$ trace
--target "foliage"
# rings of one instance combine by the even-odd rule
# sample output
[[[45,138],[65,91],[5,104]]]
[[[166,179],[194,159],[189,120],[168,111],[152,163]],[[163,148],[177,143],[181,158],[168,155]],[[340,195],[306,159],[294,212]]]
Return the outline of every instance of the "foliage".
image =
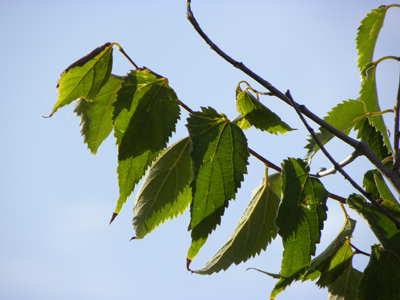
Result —
[[[239,116],[232,121],[211,107],[201,107],[201,111],[193,111],[180,101],[166,78],[146,68],[138,68],[117,43],[106,43],[67,67],[58,81],[58,96],[50,117],[60,108],[77,100],[74,111],[81,120],[81,133],[91,153],[96,154],[98,148],[113,130],[118,148],[118,176],[119,196],[110,223],[114,220],[141,179],[145,176],[134,201],[133,224],[137,239],[142,239],[166,220],[175,218],[190,206],[190,225],[192,242],[187,254],[187,268],[219,224],[230,201],[234,199],[247,171],[248,155],[253,155],[266,165],[265,176],[253,194],[235,229],[227,241],[202,269],[191,271],[197,274],[210,275],[246,261],[268,247],[278,235],[282,238],[284,251],[279,274],[256,270],[278,280],[270,296],[272,300],[294,281],[316,280],[318,287],[328,287],[329,299],[400,299],[400,205],[395,194],[400,192],[399,169],[400,163],[398,113],[400,94],[393,110],[380,110],[376,78],[376,67],[382,60],[389,59],[400,61],[399,57],[389,56],[373,61],[373,52],[388,9],[399,5],[382,6],[371,11],[362,21],[357,33],[358,66],[362,80],[359,99],[342,101],[322,119],[294,102],[289,93],[283,94],[266,81],[222,52],[202,31],[194,17],[188,0],[188,18],[196,30],[217,53],[267,89],[267,93],[256,92],[247,82],[240,82],[236,90],[236,105]],[[295,108],[311,135],[305,148],[309,150],[305,158],[290,158],[283,160],[280,168],[248,148],[245,130],[252,126],[266,133],[281,134],[294,130],[259,100],[262,95],[275,96]],[[316,256],[316,246],[320,240],[328,210],[327,197],[340,201],[346,219],[337,236],[326,249]],[[372,246],[370,254],[360,251],[350,242],[357,222],[347,216],[345,204],[364,219],[381,244]],[[350,181],[358,193],[344,198],[327,191],[320,180],[323,175],[335,174],[337,170]],[[365,173],[361,188],[344,172],[343,167],[363,154],[375,168]],[[334,161],[324,147],[334,136],[353,147],[355,151],[348,160],[338,163]],[[114,45],[136,68],[124,76],[111,75]],[[334,163],[334,171],[309,174],[312,158],[319,149]],[[188,136],[168,146],[168,142],[180,118],[180,107],[191,113],[187,121]],[[381,115],[388,112],[394,112],[396,125],[392,143]],[[352,259],[357,253],[371,257],[369,263],[363,272],[353,268]],[[310,118],[321,126],[316,135],[303,116]],[[357,140],[348,136],[352,130],[357,131]],[[268,175],[270,168],[278,172]],[[247,85],[245,89],[240,88],[243,83]]]

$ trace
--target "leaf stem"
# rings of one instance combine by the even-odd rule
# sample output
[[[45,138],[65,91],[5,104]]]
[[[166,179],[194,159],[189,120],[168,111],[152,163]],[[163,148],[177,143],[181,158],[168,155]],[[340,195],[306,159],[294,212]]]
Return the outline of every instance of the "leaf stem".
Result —
[[[365,197],[368,199],[384,214],[395,224],[398,229],[400,229],[400,222],[391,214],[373,197],[371,193],[368,193],[357,184],[342,168],[333,158],[318,139],[313,129],[309,125],[301,113],[297,103],[295,103],[288,89],[286,95],[291,102],[299,117],[309,132],[324,154],[331,162],[334,166],[337,171],[342,174],[345,179],[349,181],[352,186],[357,190]]]
[[[116,45],[121,53],[128,59],[135,68],[137,70],[139,70],[139,68],[127,54],[123,49],[118,43],[113,43],[113,45]]]

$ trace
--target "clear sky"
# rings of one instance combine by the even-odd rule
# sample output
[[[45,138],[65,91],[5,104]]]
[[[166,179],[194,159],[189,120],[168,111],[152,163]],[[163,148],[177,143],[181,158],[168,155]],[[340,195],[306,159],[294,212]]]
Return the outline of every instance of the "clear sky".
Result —
[[[100,148],[97,155],[91,155],[80,135],[79,120],[73,112],[73,105],[60,109],[50,120],[41,117],[50,113],[56,98],[56,83],[61,72],[71,63],[105,42],[118,42],[138,65],[148,67],[167,78],[181,101],[196,111],[201,106],[211,106],[232,119],[237,115],[234,96],[235,87],[240,80],[246,80],[256,89],[263,90],[245,75],[218,57],[200,38],[185,17],[185,0],[109,1],[40,1],[0,0],[0,65],[2,69],[0,84],[1,105],[0,116],[0,299],[267,299],[276,281],[258,272],[245,270],[250,267],[277,273],[280,266],[282,243],[279,237],[259,257],[211,276],[191,275],[185,268],[185,259],[190,240],[188,211],[175,220],[167,222],[142,240],[128,241],[134,234],[132,223],[132,195],[112,225],[108,225],[118,197],[117,174],[117,150],[112,134]],[[209,37],[225,51],[283,91],[290,89],[295,100],[321,116],[342,100],[358,98],[359,76],[356,67],[355,34],[361,20],[369,10],[390,2],[372,0],[304,1],[285,0],[279,1],[229,1],[193,0],[192,7],[196,18]],[[274,98],[264,98],[264,103],[298,131],[276,136],[260,133],[253,129],[247,131],[249,146],[276,164],[288,157],[304,157],[307,134],[294,112],[285,104]],[[251,157],[248,173],[236,200],[231,202],[219,227],[191,264],[194,269],[200,269],[226,241],[263,175],[263,165]],[[378,42],[376,57],[399,54],[400,9],[391,9]],[[382,109],[393,108],[398,80],[398,64],[389,60],[378,67],[378,80]],[[343,214],[335,201],[328,200],[329,212],[318,254],[327,246],[342,226]],[[295,283],[276,299],[311,299],[325,299],[328,291],[319,289],[312,283]],[[348,209],[349,214],[358,221],[353,243],[363,251],[369,252],[371,243],[376,242],[364,222]],[[346,197],[355,190],[337,175],[322,181],[329,191]],[[360,183],[363,172],[373,167],[365,160],[359,159],[346,170]],[[113,74],[124,75],[133,67],[115,50]],[[342,160],[353,151],[335,140],[329,147],[337,160]],[[172,142],[188,134],[184,125],[188,114],[183,112]],[[319,153],[313,161],[312,171],[331,165]],[[357,256],[354,265],[361,270],[366,266],[367,258]],[[392,123],[388,120],[387,125],[391,131]]]

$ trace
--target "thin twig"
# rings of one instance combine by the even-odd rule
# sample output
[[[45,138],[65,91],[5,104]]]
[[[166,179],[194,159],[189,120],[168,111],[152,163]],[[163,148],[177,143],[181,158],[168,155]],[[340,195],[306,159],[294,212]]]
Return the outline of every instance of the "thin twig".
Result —
[[[354,253],[358,254],[362,254],[366,256],[370,257],[370,254],[367,253],[360,250],[352,244],[350,242],[350,246],[357,252]]]
[[[342,161],[337,164],[342,168],[354,161],[356,158],[360,156],[360,154],[358,151],[354,151],[351,155]],[[335,167],[329,169],[317,172],[316,177],[322,177],[337,173]]]
[[[400,124],[399,116],[400,110],[400,75],[399,77],[399,83],[397,96],[396,101],[396,103],[394,107],[394,117],[395,121],[394,128],[394,150],[393,157],[394,161],[393,168],[396,171],[398,171],[400,166],[400,153],[399,148],[400,130],[399,132]]]
[[[299,106],[301,113],[337,137],[357,150],[363,155],[377,168],[393,187],[400,196],[400,180],[397,173],[390,171],[379,159],[375,154],[365,143],[355,140],[332,126],[311,112],[304,106]],[[289,105],[291,105],[290,100],[280,91],[267,81],[249,69],[241,62],[236,61],[220,49],[217,45],[213,43],[203,31],[196,20],[190,6],[192,0],[187,0],[187,18],[198,33],[211,48],[213,50],[225,60],[246,74],[267,89],[274,95]]]
[[[398,229],[400,229],[400,222],[382,206],[379,202],[375,200],[371,193],[368,193],[355,182],[341,167],[333,158],[325,148],[319,140],[314,131],[309,125],[301,113],[298,106],[294,101],[288,89],[286,95],[291,102],[299,117],[303,123],[306,128],[309,132],[324,154],[331,162],[334,166],[337,171],[342,174],[345,179],[349,181],[352,186],[361,193],[364,197],[368,199],[384,214],[395,224]]]

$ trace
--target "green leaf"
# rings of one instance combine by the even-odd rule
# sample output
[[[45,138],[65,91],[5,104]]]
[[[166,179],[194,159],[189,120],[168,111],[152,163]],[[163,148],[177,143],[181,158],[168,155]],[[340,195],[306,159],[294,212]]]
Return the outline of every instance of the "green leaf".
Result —
[[[355,129],[358,130],[357,138],[361,139],[364,138],[366,143],[380,160],[383,160],[389,156],[390,156],[390,152],[388,148],[384,144],[383,136],[380,132],[376,130],[376,128],[369,123],[368,119],[365,119],[364,122],[358,123]],[[388,167],[392,167],[389,164]]]
[[[320,241],[321,231],[323,227],[323,223],[326,219],[326,213],[327,209],[326,204],[328,193],[318,179],[309,176],[305,162],[299,159],[290,158],[285,160],[282,166],[282,178],[283,182],[282,189],[283,194],[281,203],[279,207],[276,223],[279,229],[278,234],[282,237],[284,250],[280,273],[282,277],[271,293],[271,298],[273,298],[282,291],[293,281],[299,279],[305,267],[311,263],[311,255],[315,255],[316,245]]]
[[[361,120],[366,117],[366,113],[365,104],[358,100],[349,100],[339,104],[330,111],[327,116],[322,119],[345,134],[349,134],[351,129]],[[309,138],[309,143],[304,147],[309,150],[307,154],[307,160],[310,162],[315,153],[319,150],[319,147],[313,138]],[[324,145],[330,141],[330,140],[335,136],[320,126],[319,130],[321,130],[316,134],[319,141]]]
[[[399,206],[399,204],[391,192],[383,178],[382,174],[378,172],[377,171],[374,175],[374,179],[377,187],[380,194],[380,198],[390,202],[398,206]]]
[[[391,251],[400,256],[400,230],[397,229],[395,224],[385,215],[378,209],[373,205],[366,202],[362,196],[351,194],[347,200],[349,207],[357,212],[360,216],[364,218],[373,232],[380,242],[385,249]],[[392,203],[388,201],[384,201],[381,205],[390,213],[396,218],[400,220],[400,210],[397,204]]]
[[[72,64],[63,71],[57,85],[57,89],[58,97],[50,115],[51,116],[60,108],[79,98],[84,98],[87,100],[93,100],[101,89],[106,83],[110,77],[112,66],[112,48],[113,44],[109,43],[105,43],[77,61]]]
[[[238,94],[236,98],[236,104],[238,112],[240,113],[249,124],[263,131],[270,133],[276,134],[280,133],[282,134],[288,131],[292,131],[293,129],[279,118],[276,114],[272,112],[250,93],[247,91],[243,91]],[[246,125],[241,125],[247,130],[247,123]]]
[[[245,261],[266,249],[267,245],[276,237],[277,231],[275,224],[275,218],[280,200],[264,177],[260,186],[254,190],[251,200],[243,213],[235,229],[225,244],[221,248],[206,264],[201,270],[193,271],[195,273],[205,275],[210,275],[215,272],[228,269],[232,263],[238,264]]]
[[[381,197],[378,189],[375,182],[374,175],[378,173],[378,172],[375,168],[374,170],[370,170],[365,173],[363,179],[363,187],[367,193],[371,193],[375,199],[380,199]]]
[[[320,285],[325,282],[326,274],[323,277],[320,275],[325,273],[332,268],[330,267],[335,265],[335,260],[341,257],[338,253],[341,248],[350,249],[346,248],[350,245],[344,245],[345,242],[351,237],[356,225],[356,221],[349,218],[345,218],[345,221],[339,233],[325,250],[311,261],[310,267],[307,270],[302,280],[303,281],[310,279],[310,280],[314,280],[320,276],[322,277],[319,282],[316,283]],[[343,272],[343,266],[345,269],[348,265],[343,265],[339,267]],[[325,284],[322,286],[326,286],[330,284]],[[345,256],[348,253],[344,252]]]
[[[159,225],[165,221],[173,218],[182,213],[187,207],[191,200],[191,191],[190,187],[191,175],[191,165],[189,154],[189,136],[178,141],[169,147],[164,152],[153,165],[145,177],[140,189],[137,194],[133,211],[134,216],[133,221],[136,237],[140,239],[152,231]]]
[[[119,148],[118,157],[118,165],[117,169],[119,188],[119,197],[114,214],[118,213],[138,182],[142,177],[146,170],[166,146],[170,136],[174,130],[180,113],[179,104],[176,94],[168,85],[167,79],[152,74],[150,70],[145,69],[138,71],[131,71],[125,78],[121,88],[118,93],[117,101],[114,104],[114,131]]]
[[[121,86],[122,78],[111,75],[109,80],[101,89],[93,101],[89,102],[82,98],[77,101],[74,111],[81,119],[80,126],[81,124],[81,134],[84,138],[84,143],[86,143],[92,154],[96,154],[99,146],[108,136],[112,130],[113,126],[112,121],[112,116],[114,108],[112,104],[116,101],[117,93]]]
[[[188,119],[187,127],[189,131],[191,147],[190,153],[192,160],[193,180],[191,184],[192,190],[191,217],[189,228],[191,231],[192,243],[188,252],[188,259],[192,260],[205,242],[208,236],[220,223],[221,217],[230,200],[234,198],[245,173],[249,155],[247,147],[247,141],[242,131],[237,125],[230,123],[224,115],[217,113],[213,108],[202,108],[202,112],[194,112]]]
[[[359,100],[365,103],[366,109],[369,113],[380,112],[381,110],[379,105],[376,84],[376,78],[375,73],[376,69],[376,65],[372,65],[374,66],[367,70],[367,76],[362,80]],[[383,138],[383,144],[388,148],[389,152],[393,152],[391,146],[387,132],[387,128],[384,122],[382,115],[377,115],[375,116],[369,116],[368,119],[371,125],[374,126],[377,131],[379,131]]]
[[[358,289],[357,300],[386,300],[388,299],[393,300],[400,300],[400,262],[399,257],[390,251],[386,251],[378,245],[375,245],[371,247],[372,249],[369,263],[364,271],[364,275],[361,279]]]
[[[361,22],[361,24],[358,29],[356,40],[356,48],[358,51],[358,57],[357,61],[360,72],[367,63],[372,62],[375,46],[380,30],[382,27],[386,12],[388,7],[384,6],[380,6],[379,8],[371,10]]]
[[[339,277],[333,284],[328,287],[328,300],[356,300],[357,288],[362,277],[363,273],[355,269],[350,265]]]

